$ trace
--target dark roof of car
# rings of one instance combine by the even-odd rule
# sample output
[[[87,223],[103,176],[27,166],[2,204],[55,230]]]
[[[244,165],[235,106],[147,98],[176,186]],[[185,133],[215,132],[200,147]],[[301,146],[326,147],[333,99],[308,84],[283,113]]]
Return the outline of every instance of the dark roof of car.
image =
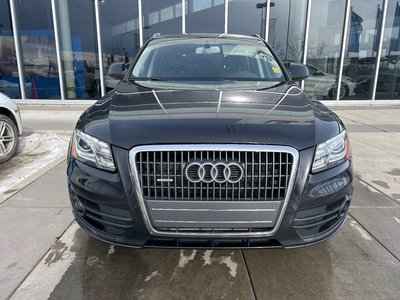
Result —
[[[223,38],[230,39],[245,40],[257,42],[258,41],[263,40],[262,38],[257,35],[253,35],[233,34],[228,34],[222,33],[218,34],[212,33],[193,33],[177,34],[165,35],[157,34],[157,33],[151,37],[150,40],[155,39],[178,39],[199,38]]]

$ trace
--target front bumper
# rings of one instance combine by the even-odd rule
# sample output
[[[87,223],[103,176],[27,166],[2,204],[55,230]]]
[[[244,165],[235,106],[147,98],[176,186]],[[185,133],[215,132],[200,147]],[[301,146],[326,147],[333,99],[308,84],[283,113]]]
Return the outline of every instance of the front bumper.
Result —
[[[145,224],[142,212],[137,199],[135,187],[132,183],[128,164],[129,158],[129,151],[113,146],[113,151],[118,172],[113,174],[93,168],[71,158],[68,167],[68,185],[75,218],[82,228],[94,237],[113,244],[131,247],[194,248],[290,248],[306,246],[321,242],[333,236],[341,227],[344,223],[352,196],[353,184],[352,159],[332,169],[316,174],[310,174],[310,168],[314,152],[313,147],[299,152],[298,169],[292,192],[281,223],[273,235],[257,237],[246,236],[236,237],[224,237],[204,236],[186,238],[178,236],[159,236],[150,234]]]

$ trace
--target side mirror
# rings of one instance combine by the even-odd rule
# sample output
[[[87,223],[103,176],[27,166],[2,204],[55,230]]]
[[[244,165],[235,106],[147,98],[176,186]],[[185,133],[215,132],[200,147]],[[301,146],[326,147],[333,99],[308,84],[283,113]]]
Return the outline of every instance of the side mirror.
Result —
[[[299,80],[303,80],[309,77],[309,71],[307,66],[303,64],[299,63],[291,63],[290,66],[291,79],[298,81]]]
[[[107,75],[111,76],[109,77],[113,77],[115,78],[123,80],[122,79],[124,78],[125,74],[123,73],[108,73]]]

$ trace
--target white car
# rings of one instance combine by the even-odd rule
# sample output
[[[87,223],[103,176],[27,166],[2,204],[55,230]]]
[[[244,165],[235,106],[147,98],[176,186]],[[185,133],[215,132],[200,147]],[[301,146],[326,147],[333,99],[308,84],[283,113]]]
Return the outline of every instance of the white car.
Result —
[[[310,76],[304,81],[304,91],[309,94],[314,96],[319,99],[335,99],[336,89],[336,75],[324,72],[312,65],[307,64],[309,71]],[[342,80],[341,88],[339,94],[339,99],[342,99],[346,97],[355,95],[356,83],[352,78],[343,75]]]
[[[16,152],[18,145],[18,141],[19,137],[22,133],[22,125],[21,120],[20,111],[17,105],[8,97],[0,92],[0,164],[10,159]]]

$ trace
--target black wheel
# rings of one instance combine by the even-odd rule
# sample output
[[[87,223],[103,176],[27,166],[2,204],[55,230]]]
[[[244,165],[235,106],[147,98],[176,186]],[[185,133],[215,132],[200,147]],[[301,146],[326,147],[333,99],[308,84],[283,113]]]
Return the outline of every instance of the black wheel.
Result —
[[[14,155],[17,149],[18,145],[18,130],[16,126],[12,120],[6,116],[0,114],[0,163],[7,161]]]
[[[340,90],[339,96],[339,100],[343,99],[344,98],[349,95],[349,90],[348,86],[343,83],[342,84]],[[332,99],[336,99],[336,92],[337,88],[335,87],[333,87],[329,92],[329,98]]]

